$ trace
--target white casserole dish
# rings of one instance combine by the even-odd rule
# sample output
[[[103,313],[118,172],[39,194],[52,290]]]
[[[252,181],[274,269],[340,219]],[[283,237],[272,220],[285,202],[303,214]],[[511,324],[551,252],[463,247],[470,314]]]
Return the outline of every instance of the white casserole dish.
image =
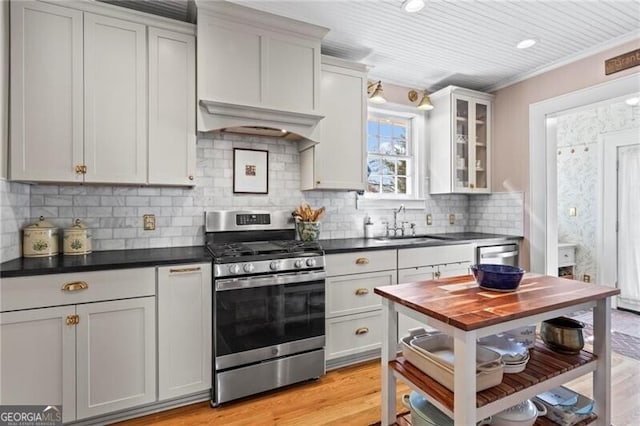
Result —
[[[447,388],[453,391],[454,384],[453,347],[453,337],[440,333],[431,333],[425,335],[404,337],[401,341],[403,354],[406,360]],[[504,366],[500,354],[478,345],[476,351],[476,391],[480,391],[500,384],[503,378]]]

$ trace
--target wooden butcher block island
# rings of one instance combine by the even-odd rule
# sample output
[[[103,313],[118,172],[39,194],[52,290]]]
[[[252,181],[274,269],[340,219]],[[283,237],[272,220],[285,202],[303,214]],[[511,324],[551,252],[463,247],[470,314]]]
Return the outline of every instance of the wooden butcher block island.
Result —
[[[406,382],[410,387],[426,396],[429,401],[452,418],[456,426],[474,425],[478,421],[543,392],[593,371],[594,411],[591,421],[599,425],[610,425],[611,356],[610,351],[610,297],[619,294],[618,289],[549,276],[527,273],[518,289],[512,292],[496,292],[479,288],[471,275],[405,284],[377,287],[374,292],[383,298],[384,341],[382,351],[382,425],[395,424],[395,393],[396,379]],[[575,355],[560,354],[549,349],[539,340],[530,351],[531,358],[524,371],[514,374],[505,374],[501,384],[476,393],[476,339],[578,311],[593,309],[594,321],[593,353],[584,350]],[[397,355],[398,330],[396,312],[400,312],[452,336],[454,340],[454,392],[448,389]],[[536,425],[553,424],[543,417],[538,419]]]

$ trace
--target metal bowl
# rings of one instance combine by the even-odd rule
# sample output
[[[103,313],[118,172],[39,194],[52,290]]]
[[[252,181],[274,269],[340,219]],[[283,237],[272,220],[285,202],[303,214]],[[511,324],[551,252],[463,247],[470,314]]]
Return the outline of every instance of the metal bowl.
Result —
[[[572,354],[579,353],[584,346],[584,339],[582,331],[584,324],[578,321],[565,317],[552,318],[541,323],[540,335],[545,345],[551,349],[558,352]]]

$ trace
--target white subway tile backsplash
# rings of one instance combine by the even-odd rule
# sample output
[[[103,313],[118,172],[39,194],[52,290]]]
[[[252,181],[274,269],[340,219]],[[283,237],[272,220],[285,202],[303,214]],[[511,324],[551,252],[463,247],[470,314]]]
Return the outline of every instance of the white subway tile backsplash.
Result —
[[[291,210],[304,201],[315,207],[325,206],[327,212],[322,221],[322,238],[350,238],[363,236],[365,216],[370,215],[374,223],[374,234],[384,235],[383,220],[393,221],[392,210],[357,210],[355,191],[299,191],[300,172],[297,145],[286,141],[236,135],[226,135],[217,140],[201,139],[197,142],[197,161],[196,186],[192,188],[166,188],[138,187],[30,185],[0,182],[0,195],[2,199],[2,261],[20,256],[18,229],[42,215],[61,228],[69,227],[75,218],[81,218],[92,231],[95,251],[108,250],[200,245],[204,242],[204,211],[210,209],[230,209],[255,208],[269,210]],[[471,231],[523,235],[523,200],[521,192],[485,195],[426,195],[424,210],[411,210],[400,213],[398,221],[415,222],[417,234]],[[269,151],[269,190],[267,194],[233,194],[233,148],[265,149]],[[156,231],[143,231],[143,214],[154,214],[156,218]],[[427,226],[425,220],[426,212],[433,216],[433,225]],[[448,224],[451,212],[457,216],[455,225]]]

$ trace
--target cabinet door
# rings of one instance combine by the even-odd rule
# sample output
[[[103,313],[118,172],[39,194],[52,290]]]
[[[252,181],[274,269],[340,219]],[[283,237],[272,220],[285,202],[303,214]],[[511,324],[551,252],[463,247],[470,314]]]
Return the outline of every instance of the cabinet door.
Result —
[[[39,2],[13,1],[11,5],[11,120],[10,179],[18,180],[82,182],[82,174],[75,174],[75,166],[83,165],[83,21],[82,12],[75,10]]]
[[[491,141],[490,135],[491,113],[491,103],[484,101],[476,101],[474,105],[474,136],[472,148],[473,152],[473,162],[471,165],[474,172],[474,189],[478,192],[489,192],[490,188],[490,163],[491,159],[490,155]]]
[[[313,151],[313,162],[303,161],[301,166],[308,167],[312,165],[314,171],[312,175],[306,174],[304,170],[300,173],[308,179],[301,181],[302,189],[338,189],[365,190],[365,161],[366,83],[366,73],[329,65],[323,65],[321,80],[321,109],[325,117],[318,125],[319,144],[308,149]]]
[[[85,182],[114,183],[145,183],[147,172],[147,83],[146,29],[144,25],[93,14],[85,13],[84,18],[85,53],[84,58],[85,86],[85,164],[87,168],[85,178]]]
[[[79,317],[77,328],[77,418],[81,419],[156,401],[155,296],[147,297],[78,305],[76,310]]]
[[[0,359],[0,369],[2,376],[0,383],[0,405],[63,405],[63,423],[76,420],[75,343],[75,326],[66,324],[67,317],[75,314],[75,308],[72,306],[60,307],[9,312],[0,314],[0,345],[2,352]]]
[[[209,389],[211,385],[212,310],[211,309],[212,297],[211,264],[193,264],[158,268],[158,375],[159,401]]]
[[[437,266],[427,266],[423,267],[419,267],[407,269],[402,269],[398,270],[398,284],[420,281],[430,280],[434,279],[437,271]],[[427,326],[417,321],[402,314],[398,314],[398,336],[399,340],[407,335],[409,329],[419,327],[430,329]]]
[[[195,37],[155,28],[149,28],[149,166],[148,183],[153,184],[180,185],[193,185],[196,171],[196,144],[195,113],[196,108],[195,91]]]
[[[263,65],[262,74],[262,86],[265,106],[291,111],[311,112],[317,110],[318,90],[318,82],[320,78],[320,42],[296,37],[290,37],[278,34],[268,34],[261,38],[263,43],[262,51],[267,53],[262,56]]]

